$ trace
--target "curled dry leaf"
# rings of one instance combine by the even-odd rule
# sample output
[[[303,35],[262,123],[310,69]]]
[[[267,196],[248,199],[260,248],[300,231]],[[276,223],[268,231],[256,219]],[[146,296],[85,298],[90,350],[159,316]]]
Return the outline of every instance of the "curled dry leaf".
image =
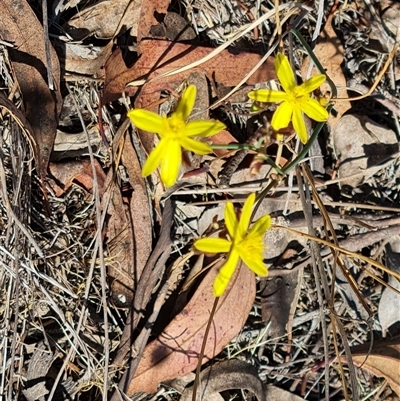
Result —
[[[88,192],[93,193],[93,169],[89,158],[81,160],[72,160],[60,163],[49,163],[49,170],[52,177],[56,179],[56,180],[49,179],[49,183],[58,198],[71,187],[74,181],[84,187]],[[104,172],[99,162],[94,158],[94,163],[95,167],[100,196],[103,194],[104,188],[104,184],[106,177]]]
[[[123,16],[126,23],[124,27],[125,31],[132,28],[132,36],[136,36],[137,32],[137,27],[139,19],[139,11],[141,4],[141,0],[134,0],[132,5],[128,7],[130,0],[106,0],[87,7],[83,9],[66,23],[62,26],[68,34],[76,41],[81,41],[88,37],[93,35],[97,38],[102,39],[108,39],[113,38]],[[125,11],[127,14],[124,16]]]
[[[51,66],[55,91],[50,91],[47,80],[47,64],[43,28],[33,11],[25,0],[0,0],[1,17],[0,30],[0,38],[14,44],[14,48],[9,50],[15,75],[22,93],[26,117],[32,127],[32,135],[36,143],[34,148],[36,165],[39,174],[43,179],[46,175],[48,164],[56,133],[58,118],[62,105],[61,96],[59,88],[60,82],[60,67],[56,53],[50,44]]]
[[[128,396],[140,391],[151,393],[155,392],[159,383],[187,374],[196,368],[205,330],[214,302],[213,285],[218,269],[214,268],[208,272],[185,308],[173,319],[160,336],[146,347],[134,378],[130,384],[127,392]],[[219,353],[238,333],[244,325],[255,298],[255,276],[245,265],[240,265],[237,270],[227,290],[220,298],[207,341],[205,352],[204,363]]]
[[[395,393],[400,397],[400,348],[399,339],[391,341],[387,341],[377,342],[373,344],[372,350],[370,353],[370,344],[362,345],[351,349],[352,353],[353,363],[363,369],[367,370],[378,377],[384,377],[388,382]]]
[[[170,0],[142,0],[140,11],[139,21],[137,29],[137,40],[139,44],[144,38],[151,37],[151,27],[155,26],[159,23],[156,18],[157,13],[159,15],[167,14],[168,8],[170,5]]]
[[[236,389],[250,390],[255,396],[258,401],[262,401],[266,400],[266,393],[264,384],[260,379],[257,372],[257,368],[243,361],[232,359],[220,362],[202,371],[200,375],[200,385],[198,389],[196,400],[213,401],[223,401],[224,399],[219,393],[227,390]],[[179,401],[191,401],[192,397],[193,387],[185,389]]]
[[[168,71],[186,66],[210,54],[214,50],[209,48],[159,40],[143,40],[138,46],[139,58],[132,67],[127,68],[119,49],[113,53],[105,65],[106,74],[103,103],[118,99],[125,90],[129,96],[137,92],[137,87],[130,86],[126,87],[127,83],[140,79],[148,80]],[[221,53],[197,67],[192,68],[189,72],[202,71],[211,79],[226,86],[234,86],[240,82],[260,59],[261,55],[250,53],[233,54],[224,49]],[[188,72],[186,71],[181,73],[148,83],[141,89],[141,94],[158,92],[168,87],[169,83],[180,82],[187,78]],[[251,84],[266,81],[275,78],[274,60],[271,56],[246,83]]]

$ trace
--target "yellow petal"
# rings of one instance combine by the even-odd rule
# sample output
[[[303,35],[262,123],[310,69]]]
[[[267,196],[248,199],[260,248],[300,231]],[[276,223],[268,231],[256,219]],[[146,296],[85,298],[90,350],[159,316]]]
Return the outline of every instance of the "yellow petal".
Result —
[[[296,93],[300,96],[303,94],[310,93],[321,86],[321,84],[325,82],[326,78],[327,77],[323,74],[319,74],[312,77],[296,88]]]
[[[285,92],[288,93],[292,92],[296,85],[295,76],[288,59],[285,55],[279,53],[275,60],[275,67],[277,74],[279,80]]]
[[[178,177],[182,157],[181,148],[177,140],[169,140],[164,148],[164,154],[162,155],[161,166],[161,178],[164,183],[168,188],[174,185]]]
[[[325,121],[328,119],[329,115],[328,111],[315,99],[311,98],[307,98],[303,99],[300,104],[300,106],[303,112],[310,118],[316,121],[320,122]]]
[[[272,127],[276,130],[278,130],[282,128],[286,128],[289,124],[292,118],[293,108],[290,102],[286,101],[281,104],[278,107],[273,116],[271,123]]]
[[[205,155],[203,154],[208,154],[212,152],[212,148],[207,144],[187,137],[179,138],[179,142],[181,146],[185,149],[190,151],[196,154]]]
[[[221,123],[220,121],[210,120],[198,120],[196,121],[192,121],[186,124],[184,132],[184,135],[188,137],[194,136],[209,137],[214,135],[218,133],[226,128],[225,124]]]
[[[249,269],[253,271],[256,274],[260,276],[265,276],[268,274],[268,270],[263,261],[262,254],[260,255],[255,255],[254,253],[250,253],[244,252],[245,253],[240,253],[240,257]]]
[[[225,207],[224,214],[225,224],[231,239],[232,239],[232,242],[237,234],[238,222],[236,214],[232,202],[227,202],[226,206]]]
[[[197,89],[195,85],[189,85],[184,92],[181,97],[175,110],[173,114],[180,118],[181,120],[186,121],[191,113],[193,109],[196,97],[197,91]]]
[[[246,236],[250,222],[252,213],[252,209],[255,201],[256,196],[255,193],[251,193],[246,200],[242,210],[242,212],[239,223],[239,230],[238,228],[240,238],[234,238],[239,241],[240,241]]]
[[[269,215],[265,215],[261,217],[253,224],[253,225],[251,229],[248,234],[248,236],[263,236],[266,231],[271,227],[272,221],[270,216]]]
[[[293,127],[300,139],[303,144],[307,143],[308,137],[307,130],[303,115],[301,110],[299,106],[294,109],[293,116]]]
[[[257,89],[259,90],[254,90],[249,92],[248,95],[249,98],[255,101],[266,103],[270,102],[274,103],[278,103],[283,101],[287,99],[287,95],[285,92],[281,91],[272,90],[266,89]]]
[[[203,238],[194,242],[194,247],[198,250],[202,252],[214,254],[221,253],[227,253],[230,251],[232,243],[226,239],[218,238]]]
[[[214,282],[214,293],[215,297],[221,296],[224,292],[229,283],[236,268],[237,264],[239,260],[239,255],[237,251],[233,249],[230,253],[226,262],[221,268]]]
[[[146,177],[152,173],[157,169],[161,162],[161,160],[165,154],[165,150],[168,148],[167,139],[161,139],[159,144],[157,145],[155,149],[153,149],[143,166],[142,171],[142,177]]]
[[[127,114],[128,116],[137,128],[150,132],[155,133],[162,133],[164,125],[164,119],[159,115],[153,112],[147,110],[141,109],[132,109]]]

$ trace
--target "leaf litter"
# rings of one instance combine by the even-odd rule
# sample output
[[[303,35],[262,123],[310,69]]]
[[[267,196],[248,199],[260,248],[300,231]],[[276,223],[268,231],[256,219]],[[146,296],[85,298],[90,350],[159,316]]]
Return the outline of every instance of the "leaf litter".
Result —
[[[193,161],[182,181],[166,194],[155,177],[145,182],[139,169],[153,145],[153,137],[138,136],[124,119],[128,106],[172,109],[184,82],[192,72],[204,74],[200,85],[206,86],[199,111],[209,107],[211,117],[225,120],[228,142],[245,142],[264,122],[272,108],[257,116],[246,117],[250,102],[225,102],[218,108],[212,107],[222,91],[241,82],[265,52],[264,42],[277,43],[275,8],[264,2],[205,2],[187,4],[173,11],[185,19],[198,37],[182,44],[167,17],[170,3],[145,1],[125,14],[111,12],[110,1],[87,5],[78,1],[59,4],[50,16],[51,40],[59,55],[50,49],[55,92],[48,87],[44,31],[29,2],[18,2],[24,11],[2,23],[0,59],[2,133],[1,172],[1,295],[2,365],[0,387],[6,399],[120,399],[122,392],[132,397],[137,390],[156,394],[157,399],[178,399],[181,388],[170,381],[184,374],[192,381],[213,299],[211,288],[218,265],[197,276],[190,272],[196,263],[190,246],[193,240],[220,227],[224,200],[242,202],[247,194],[263,187],[273,172],[265,164],[256,178],[249,174],[251,151],[230,170],[229,187],[218,186],[222,166],[234,159],[234,152],[221,152]],[[309,233],[310,218],[298,196],[302,186],[290,174],[264,200],[257,215],[268,213],[281,228],[270,230],[264,257],[271,275],[255,286],[254,274],[242,266],[227,296],[221,300],[206,345],[201,383],[208,380],[215,394],[225,390],[243,400],[248,389],[257,395],[266,391],[267,399],[321,399],[328,389],[330,399],[345,398],[336,357],[355,369],[360,398],[375,394],[375,399],[395,399],[400,388],[396,368],[400,365],[397,319],[391,307],[397,299],[398,280],[355,257],[344,262],[355,283],[334,271],[340,261],[326,246],[318,249],[331,291],[320,297],[312,268],[313,258],[306,238],[285,232],[285,226]],[[325,159],[312,177],[325,211],[310,197],[312,223],[318,236],[325,238],[326,215],[332,222],[340,247],[367,255],[398,271],[394,255],[386,243],[398,233],[399,178],[398,65],[395,59],[392,74],[386,74],[372,96],[352,103],[338,103],[336,120],[332,119],[319,139],[317,153]],[[380,72],[383,56],[391,51],[395,34],[386,28],[398,17],[398,8],[391,2],[350,2],[346,6],[340,2],[287,7],[287,14],[281,14],[282,24],[292,24],[291,16],[303,18],[301,33],[305,38],[324,32],[314,51],[329,76],[339,87],[367,92]],[[200,59],[242,27],[271,12],[256,29],[247,31],[233,49],[224,50],[203,65],[172,76],[155,79],[161,74]],[[251,86],[276,78],[271,56],[247,82]],[[302,44],[283,39],[299,72],[307,69]],[[325,313],[324,302],[329,302],[342,321],[344,337],[335,340],[335,326]],[[63,88],[67,81],[80,110],[68,104]],[[50,210],[45,209],[41,182],[46,181]],[[207,268],[213,262],[208,257],[198,259],[197,268]],[[222,368],[211,379],[207,376],[218,360]],[[354,361],[341,355],[348,342]],[[372,315],[368,315],[354,289],[361,295]],[[63,97],[64,117],[57,127]],[[234,377],[249,374],[247,384]],[[274,158],[276,147],[268,147],[268,154]],[[281,156],[290,160],[292,147]],[[30,62],[33,57],[40,61],[40,68]],[[21,66],[15,55],[26,56]],[[142,79],[144,86],[128,85]],[[227,379],[218,387],[219,375]],[[73,57],[70,46],[80,50]],[[247,387],[253,380],[259,387]],[[321,329],[326,324],[325,340]],[[160,383],[169,381],[170,389]]]

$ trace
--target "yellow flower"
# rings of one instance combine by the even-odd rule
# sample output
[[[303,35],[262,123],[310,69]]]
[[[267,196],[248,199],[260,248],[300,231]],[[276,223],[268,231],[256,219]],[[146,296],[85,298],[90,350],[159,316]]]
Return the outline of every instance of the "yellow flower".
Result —
[[[256,196],[253,192],[247,199],[243,207],[241,216],[239,222],[232,203],[228,202],[225,208],[224,214],[226,227],[229,235],[229,239],[217,238],[203,238],[195,241],[194,247],[201,252],[216,254],[217,253],[229,253],[226,263],[222,266],[214,283],[214,294],[217,298],[223,294],[233,274],[240,259],[256,274],[262,276],[266,276],[268,272],[267,268],[263,262],[263,255],[264,245],[263,238],[265,231],[269,229],[271,225],[271,217],[266,215],[258,219],[249,231],[251,215]]]
[[[130,110],[127,114],[136,127],[146,131],[159,134],[160,138],[160,142],[150,154],[143,167],[142,172],[143,178],[149,175],[161,165],[161,179],[167,187],[173,186],[177,179],[182,159],[182,150],[185,149],[201,155],[210,153],[213,149],[207,144],[191,138],[195,136],[208,137],[216,134],[225,128],[224,124],[218,121],[208,120],[202,120],[186,122],[194,106],[197,90],[194,85],[189,85],[181,97],[175,110],[170,117],[162,116],[147,110],[141,109]]]
[[[310,94],[322,84],[327,77],[323,74],[315,75],[297,87],[296,83],[294,73],[286,56],[282,54],[278,54],[275,60],[275,68],[282,87],[284,91],[279,91],[264,89],[260,89],[249,92],[248,96],[253,100],[263,102],[272,102],[281,103],[278,107],[273,116],[271,123],[272,127],[277,131],[288,126],[291,120],[295,130],[303,144],[307,142],[307,131],[304,119],[302,113],[303,112],[310,118],[319,122],[326,121],[329,115],[326,109],[315,99],[311,98]]]

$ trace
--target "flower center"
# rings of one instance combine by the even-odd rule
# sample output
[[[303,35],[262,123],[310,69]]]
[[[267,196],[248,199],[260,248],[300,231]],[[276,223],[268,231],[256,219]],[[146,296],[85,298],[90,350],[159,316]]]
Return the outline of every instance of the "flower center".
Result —
[[[165,122],[164,137],[171,139],[177,139],[181,138],[184,132],[185,125],[186,125],[184,121],[173,114],[170,118],[166,118]]]
[[[238,251],[238,252],[242,254],[244,253],[250,255],[248,256],[253,256],[262,254],[264,249],[263,240],[264,239],[260,236],[246,236],[242,241],[234,245]]]

